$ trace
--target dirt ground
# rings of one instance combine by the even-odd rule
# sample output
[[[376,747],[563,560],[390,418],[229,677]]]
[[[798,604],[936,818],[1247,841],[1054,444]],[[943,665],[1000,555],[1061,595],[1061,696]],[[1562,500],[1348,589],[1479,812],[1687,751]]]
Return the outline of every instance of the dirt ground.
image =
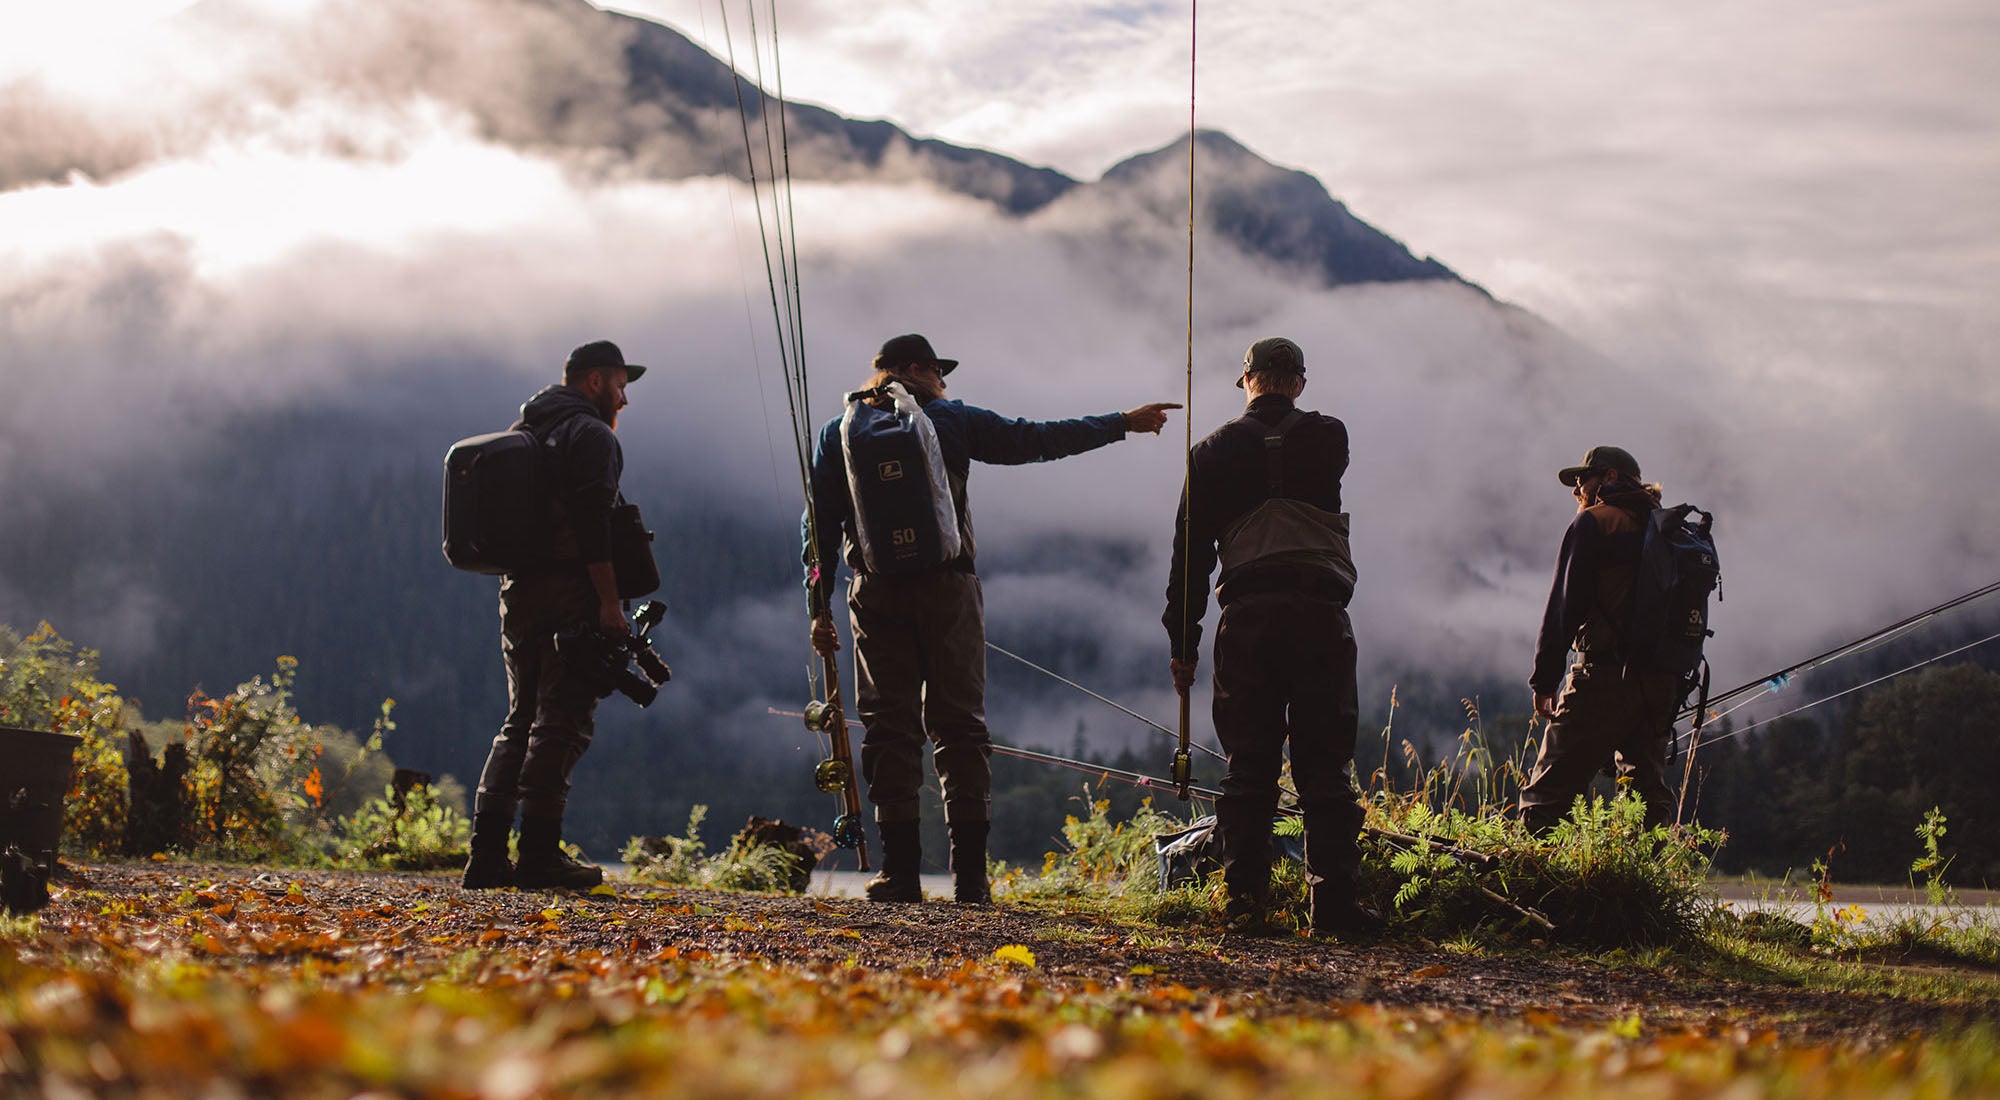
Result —
[[[945,977],[1011,943],[1031,948],[1039,980],[1057,989],[1172,982],[1239,1013],[1331,1015],[1358,1003],[1453,1016],[1546,1019],[1582,1026],[1642,1016],[1650,1025],[1710,1031],[1741,1028],[1797,1039],[1889,1040],[2000,1018],[2000,1000],[1923,1003],[1881,995],[1831,994],[1765,981],[1724,980],[1679,968],[1645,969],[1546,952],[1469,955],[1393,938],[1366,946],[1310,939],[1224,936],[1218,930],[1139,928],[1045,903],[967,907],[943,901],[898,906],[861,900],[712,892],[617,881],[606,895],[460,890],[454,876],[288,870],[186,864],[138,863],[77,866],[44,916],[45,928],[104,920],[107,912],[153,913],[197,893],[198,920],[148,922],[159,952],[215,950],[218,940],[246,965],[294,965],[316,953],[378,952],[416,969],[446,965],[447,944],[473,942],[499,949],[526,939],[564,951],[642,954],[670,947],[728,958],[819,964],[852,960],[863,966]],[[275,940],[242,928],[221,908],[232,898],[261,898],[284,915],[289,934]],[[550,921],[551,906],[585,919]]]

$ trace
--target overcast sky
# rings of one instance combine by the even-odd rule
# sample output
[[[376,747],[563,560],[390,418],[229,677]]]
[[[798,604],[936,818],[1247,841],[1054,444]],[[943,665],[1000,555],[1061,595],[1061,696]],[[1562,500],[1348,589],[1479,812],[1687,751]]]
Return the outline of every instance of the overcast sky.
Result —
[[[1760,331],[1705,331],[1700,340],[1798,369],[1781,344],[1833,321],[1873,325],[1881,310],[1907,311],[1887,324],[1941,330],[1939,355],[1971,355],[1991,369],[1992,295],[2000,286],[2000,87],[1990,63],[2000,52],[2000,6],[1981,0],[1754,0],[1590,4],[1551,0],[1498,4],[1469,0],[1238,0],[1201,5],[1197,116],[1276,161],[1311,171],[1361,216],[1508,298],[1575,328],[1659,326],[1668,340],[1687,314],[1749,304],[1770,323]],[[1170,141],[1187,126],[1189,10],[1185,3],[1030,0],[1004,5],[894,0],[864,4],[811,0],[780,8],[787,92],[855,115],[888,117],[920,133],[990,147],[1090,179],[1120,158]],[[622,0],[621,8],[654,16],[712,42],[721,40],[715,5],[688,0]],[[1907,332],[1913,354],[1931,350],[1925,334]],[[1975,379],[1989,397],[1995,384],[1989,368]]]
[[[1965,357],[1963,379],[1992,394],[1991,318],[2000,276],[2000,89],[1989,64],[2000,52],[2000,7],[1984,0],[1683,0],[1673,3],[1480,2],[1476,0],[1233,0],[1201,7],[1197,117],[1274,160],[1310,171],[1362,216],[1496,292],[1576,329],[1658,326],[1656,341],[1695,340],[1799,371],[1813,358],[1786,353],[1786,341],[1829,325],[1890,331],[1884,345]],[[860,117],[887,117],[918,133],[988,147],[1090,179],[1123,156],[1173,140],[1187,126],[1189,5],[1140,1],[1025,0],[1000,6],[944,0],[788,0],[778,9],[787,93]],[[0,15],[0,72],[37,63],[81,81],[114,78],[92,63],[108,35],[143,29],[189,0],[67,0],[62,4],[8,4]],[[624,0],[610,7],[658,18],[709,44],[720,44],[719,8],[710,0]],[[1686,315],[1732,304],[1754,308],[1769,324],[1677,332]],[[266,6],[309,7],[314,0],[257,0]]]

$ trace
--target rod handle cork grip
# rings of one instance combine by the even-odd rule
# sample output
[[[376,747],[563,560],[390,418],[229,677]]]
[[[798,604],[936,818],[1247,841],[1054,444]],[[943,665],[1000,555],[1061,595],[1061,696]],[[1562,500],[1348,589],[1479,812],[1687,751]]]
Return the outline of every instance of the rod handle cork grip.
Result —
[[[857,854],[858,869],[865,872],[871,870],[866,837],[863,831],[858,783],[858,771],[853,765],[852,745],[848,733],[837,662],[832,655],[822,655],[822,669],[826,685],[830,719],[829,739],[833,757],[847,762],[847,781],[841,796],[845,815],[856,830],[854,847]]]

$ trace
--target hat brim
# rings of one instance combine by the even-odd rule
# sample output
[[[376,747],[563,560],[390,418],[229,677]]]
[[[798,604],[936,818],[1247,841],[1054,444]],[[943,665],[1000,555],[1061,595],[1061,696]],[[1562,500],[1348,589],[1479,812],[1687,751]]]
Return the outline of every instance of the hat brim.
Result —
[[[1563,485],[1574,488],[1592,468],[1588,466],[1574,466],[1564,468],[1558,473],[1559,480]]]
[[[644,365],[632,364],[629,363],[624,365],[627,372],[627,382],[629,383],[637,380],[644,375],[648,368]]]
[[[948,376],[956,367],[960,361],[955,359],[937,359],[932,361],[941,376]]]

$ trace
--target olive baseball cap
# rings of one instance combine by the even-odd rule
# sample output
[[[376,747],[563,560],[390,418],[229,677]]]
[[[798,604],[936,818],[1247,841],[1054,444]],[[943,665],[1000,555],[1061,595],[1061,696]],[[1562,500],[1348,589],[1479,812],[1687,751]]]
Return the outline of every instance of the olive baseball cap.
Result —
[[[948,375],[958,364],[958,360],[938,357],[926,337],[916,334],[904,334],[892,338],[884,343],[875,358],[873,366],[878,370],[893,371],[916,365],[928,364],[936,366],[940,375]]]
[[[1296,343],[1285,337],[1267,337],[1254,342],[1246,351],[1242,366],[1242,374],[1264,371],[1304,376],[1305,371],[1302,351]],[[1238,388],[1243,388],[1243,378],[1239,376],[1236,382]]]
[[[1606,445],[1590,447],[1580,465],[1563,468],[1559,473],[1559,479],[1563,485],[1573,487],[1591,470],[1614,470],[1629,480],[1638,481],[1641,477],[1640,468],[1633,456],[1622,448]]]
[[[601,340],[579,346],[572,351],[565,363],[564,370],[565,377],[591,370],[623,367],[627,372],[627,382],[636,381],[648,370],[645,366],[625,362],[621,349],[612,341]]]

